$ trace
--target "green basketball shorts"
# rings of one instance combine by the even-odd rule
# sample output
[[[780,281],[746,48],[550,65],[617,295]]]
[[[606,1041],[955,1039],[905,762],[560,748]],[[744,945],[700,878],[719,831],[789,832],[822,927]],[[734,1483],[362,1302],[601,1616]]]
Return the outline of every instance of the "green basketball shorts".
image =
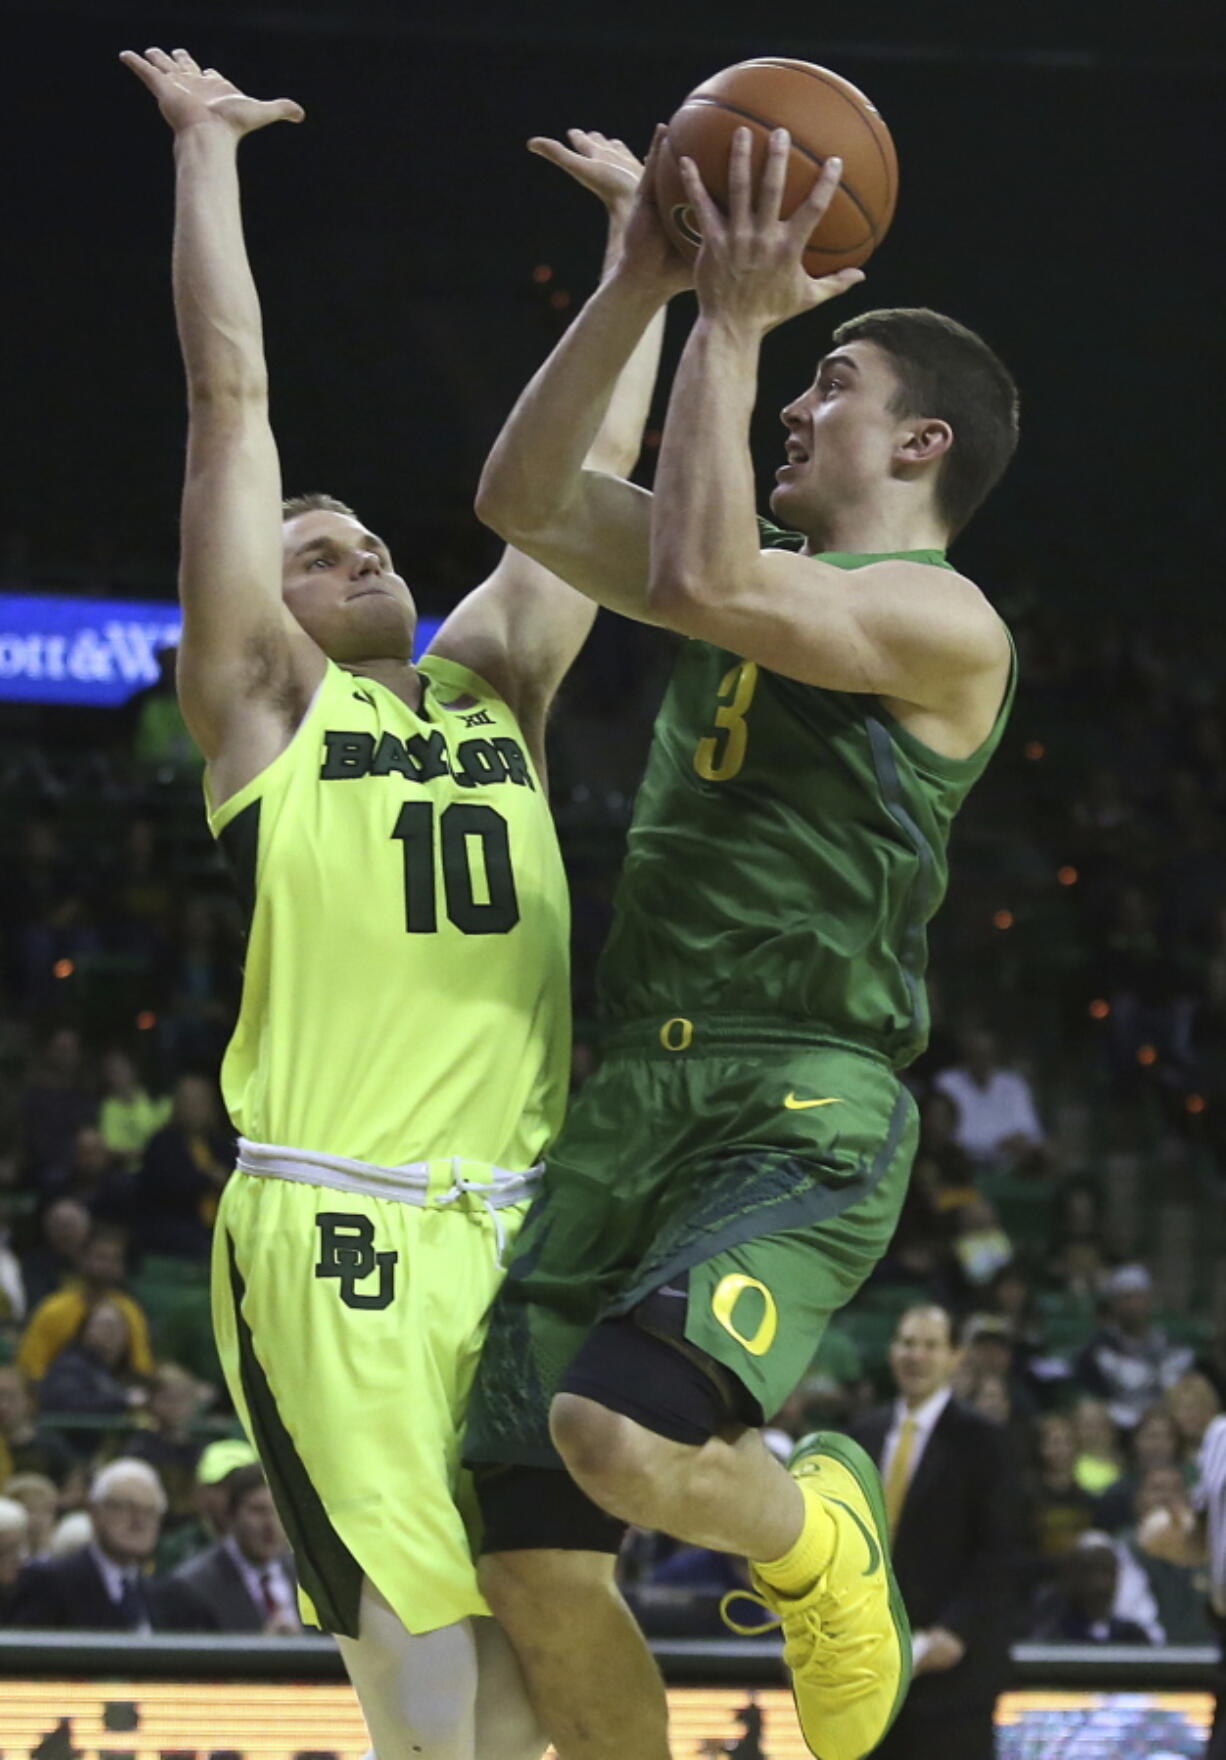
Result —
[[[552,1398],[583,1341],[597,1322],[628,1313],[654,1291],[684,1285],[686,1339],[736,1375],[765,1419],[773,1415],[806,1373],[830,1317],[850,1300],[882,1256],[896,1227],[916,1146],[915,1102],[886,1061],[856,1046],[819,1040],[804,1025],[722,1018],[635,1023],[610,1036],[602,1064],[573,1103],[496,1302],[471,1401],[464,1452],[468,1461],[557,1466],[547,1423]]]

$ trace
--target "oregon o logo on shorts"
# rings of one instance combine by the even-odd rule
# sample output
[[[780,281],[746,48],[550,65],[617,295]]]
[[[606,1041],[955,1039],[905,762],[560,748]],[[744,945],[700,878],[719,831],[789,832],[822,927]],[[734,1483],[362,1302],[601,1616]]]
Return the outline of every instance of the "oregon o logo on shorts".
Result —
[[[694,1031],[693,1022],[685,1017],[672,1017],[663,1024],[659,1033],[660,1042],[664,1049],[675,1052],[685,1051],[692,1044]]]
[[[776,1302],[769,1288],[759,1280],[740,1273],[730,1273],[723,1278],[714,1291],[711,1304],[713,1314],[722,1327],[752,1355],[762,1356],[770,1349],[778,1329],[778,1311]],[[746,1336],[737,1329],[733,1317],[740,1298],[750,1289],[759,1292],[764,1305],[764,1311],[756,1331],[752,1336]]]

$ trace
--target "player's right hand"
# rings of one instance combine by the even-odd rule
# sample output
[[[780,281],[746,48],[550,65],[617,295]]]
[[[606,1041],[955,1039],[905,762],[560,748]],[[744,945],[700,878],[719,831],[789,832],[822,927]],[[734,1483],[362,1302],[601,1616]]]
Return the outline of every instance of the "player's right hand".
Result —
[[[305,114],[301,105],[290,99],[258,100],[247,96],[214,69],[202,70],[186,49],[176,49],[172,56],[153,46],[143,56],[132,51],[123,51],[119,59],[153,92],[163,116],[177,135],[200,125],[225,126],[238,138],[276,121],[300,122]]]

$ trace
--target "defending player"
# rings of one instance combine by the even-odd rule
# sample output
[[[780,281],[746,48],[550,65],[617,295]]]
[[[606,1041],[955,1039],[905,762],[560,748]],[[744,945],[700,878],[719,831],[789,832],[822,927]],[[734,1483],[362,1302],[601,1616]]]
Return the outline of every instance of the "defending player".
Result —
[[[926,925],[944,893],[949,822],[999,741],[1013,690],[1008,632],[977,588],[947,565],[944,550],[1003,472],[1016,444],[1016,389],[986,344],[931,311],[873,312],[841,326],[812,386],[782,413],[789,440],[771,506],[796,535],[757,528],[748,434],[762,336],[862,279],[858,269],[811,281],[800,252],[838,183],[836,160],[791,221],[778,218],[788,140],[775,136],[756,191],[744,129],[733,146],[730,218],[723,219],[689,166],[688,187],[707,239],[693,272],[700,308],[672,389],[653,497],[582,462],[617,375],[654,313],[688,280],[655,215],[650,159],[618,269],[593,298],[520,400],[487,465],[477,511],[501,533],[600,602],[686,635],[640,790],[600,984],[609,1028],[604,1062],[574,1103],[500,1295],[473,1399],[467,1443],[486,1520],[483,1585],[518,1647],[546,1725],[567,1760],[666,1760],[665,1696],[613,1584],[613,1558],[625,1521],[750,1558],[759,1594],[782,1621],[802,1730],[820,1760],[860,1760],[888,1729],[910,1681],[910,1636],[892,1573],[880,1484],[870,1460],[846,1438],[824,1435],[802,1442],[788,1474],[763,1447],[756,1427],[780,1406],[811,1360],[828,1317],[858,1289],[891,1238],[913,1159],[916,1108],[897,1075],[926,1041]]]
[[[551,696],[590,628],[593,607],[514,551],[452,614],[422,662],[411,663],[415,606],[384,545],[344,504],[316,495],[282,506],[278,455],[269,423],[259,308],[242,237],[236,150],[246,132],[303,114],[291,101],[257,102],[180,50],[122,57],[153,93],[176,138],[174,297],[190,398],[181,570],[184,627],[177,675],[185,716],[206,757],[210,822],[246,893],[251,915],[241,1014],[221,1072],[228,1107],[240,1134],[240,1167],[223,1194],[215,1237],[214,1313],[228,1384],[269,1476],[314,1620],[337,1634],[380,1760],[530,1760],[544,1747],[509,1645],[486,1613],[458,1500],[458,1430],[492,1298],[543,1149],[559,1125],[569,1069],[568,895],[543,785],[543,722]],[[627,376],[594,452],[616,470],[632,468],[654,372],[657,329]],[[615,243],[640,167],[620,147],[577,135],[576,175],[607,200]]]

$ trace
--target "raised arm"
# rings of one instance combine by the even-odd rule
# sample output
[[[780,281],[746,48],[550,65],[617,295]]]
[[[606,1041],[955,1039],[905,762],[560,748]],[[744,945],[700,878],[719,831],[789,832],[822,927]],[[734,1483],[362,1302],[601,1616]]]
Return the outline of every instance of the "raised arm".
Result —
[[[762,340],[770,329],[833,298],[864,277],[856,268],[814,280],[802,268],[803,247],[837,188],[842,164],[831,158],[809,197],[786,222],[778,217],[789,143],[782,132],[773,138],[758,190],[752,188],[748,130],[738,130],[732,150],[728,217],[713,203],[690,160],[682,161],[690,199],[701,215],[704,244],[695,269],[700,310],[672,387],[657,469],[652,514],[649,604],[656,618],[679,632],[715,643],[784,675],[832,689],[880,695],[978,726],[980,738],[990,725],[1008,673],[1010,650],[1001,622],[975,586],[955,573],[904,561],[877,563],[850,572],[788,551],[760,550],[749,436]],[[929,423],[922,445],[946,445],[945,423]]]
[[[269,419],[260,309],[243,239],[237,166],[237,146],[244,135],[278,120],[301,121],[302,109],[290,100],[259,101],[246,96],[214,70],[201,70],[187,51],[150,49],[144,57],[127,51],[120,58],[152,92],[175,138],[174,304],[188,391],[188,444],[182,511],[180,584],[185,623],[178,659],[178,687],[186,721],[210,763],[215,798],[223,798],[270,762],[291,735],[324,668],[323,656],[282,605],[281,471]]]
[[[600,605],[653,622],[647,600],[650,495],[624,480],[608,455],[593,450],[613,403],[615,389],[672,295],[690,285],[689,269],[673,252],[656,214],[653,185],[658,139],[649,157],[626,222],[623,246],[609,273],[519,399],[495,443],[483,473],[477,500],[477,515],[505,539]]]
[[[507,548],[492,575],[457,606],[433,642],[431,651],[462,662],[488,679],[511,704],[539,757],[548,705],[590,631],[597,607],[542,563],[514,546]],[[624,479],[637,462],[658,366],[665,310],[659,304],[607,396],[583,464],[586,470]],[[547,139],[531,142],[533,150],[563,168],[603,200],[609,214],[603,278],[609,278],[621,260],[626,229],[643,166],[623,144],[592,132],[570,130],[571,147]]]

